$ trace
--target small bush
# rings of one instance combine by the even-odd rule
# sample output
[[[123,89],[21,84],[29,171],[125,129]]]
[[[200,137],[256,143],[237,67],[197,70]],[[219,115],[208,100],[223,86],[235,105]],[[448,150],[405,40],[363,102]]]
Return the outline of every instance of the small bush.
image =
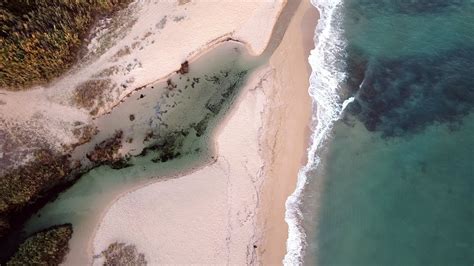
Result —
[[[92,80],[89,80],[82,83],[77,86],[74,92],[74,103],[80,107],[85,108],[89,110],[98,102],[99,102],[106,91],[110,91],[114,85],[110,79],[96,79]]]

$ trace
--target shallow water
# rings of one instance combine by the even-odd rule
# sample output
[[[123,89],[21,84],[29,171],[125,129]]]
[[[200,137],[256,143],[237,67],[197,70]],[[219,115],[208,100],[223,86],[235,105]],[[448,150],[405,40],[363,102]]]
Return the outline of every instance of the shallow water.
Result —
[[[313,89],[317,91],[329,90],[315,81],[333,78],[332,89],[340,97],[317,99],[318,106],[334,106],[325,112],[339,114],[344,100],[351,96],[355,99],[329,128],[326,139],[315,152],[312,168],[308,168],[306,175],[309,181],[304,188],[301,208],[303,220],[299,220],[305,234],[304,265],[470,265],[474,260],[474,207],[474,167],[472,163],[474,140],[474,33],[474,4],[470,1],[382,1],[344,0],[338,8],[316,0],[326,8],[338,22],[329,25],[334,40],[339,40],[338,49],[325,50],[338,60],[319,62],[320,69],[329,69],[332,64],[338,66],[327,72],[320,71],[312,77]],[[344,69],[345,75],[340,75],[333,69]]]
[[[150,150],[143,156],[131,157],[130,162],[132,166],[118,170],[105,166],[98,167],[85,174],[74,186],[59,195],[58,199],[42,208],[26,225],[27,234],[56,224],[73,223],[74,233],[69,245],[71,250],[66,259],[66,263],[77,265],[84,265],[90,262],[92,254],[87,249],[103,211],[121,194],[135,187],[184,172],[190,171],[211,160],[213,143],[209,143],[209,137],[215,127],[235,98],[250,72],[259,65],[261,59],[250,57],[242,45],[235,43],[223,43],[190,64],[190,73],[183,75],[176,74],[171,79],[173,88],[166,82],[152,84],[134,93],[109,114],[100,118],[96,123],[101,131],[94,141],[77,150],[75,156],[113,135],[116,130],[122,130],[124,134],[123,152],[138,156],[144,146],[157,145],[157,150]],[[172,147],[171,152],[174,159],[163,158],[163,147]],[[135,115],[133,121],[129,118],[131,114]],[[125,141],[132,139],[131,143]]]

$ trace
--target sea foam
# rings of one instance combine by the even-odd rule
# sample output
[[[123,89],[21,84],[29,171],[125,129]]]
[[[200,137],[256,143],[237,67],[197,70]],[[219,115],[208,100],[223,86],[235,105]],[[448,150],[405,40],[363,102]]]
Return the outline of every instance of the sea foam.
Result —
[[[312,50],[308,60],[312,68],[310,79],[309,93],[313,102],[313,131],[310,145],[308,149],[308,163],[299,170],[295,191],[287,198],[285,220],[289,228],[287,244],[287,253],[282,261],[286,265],[299,265],[303,263],[304,249],[306,245],[306,236],[301,224],[302,220],[302,213],[300,207],[301,199],[304,188],[308,180],[308,173],[319,165],[318,151],[324,142],[331,130],[335,121],[339,119],[344,108],[355,99],[351,98],[343,102],[339,95],[339,88],[346,78],[346,42],[343,35],[341,22],[343,0],[312,0],[311,3],[320,11],[320,19],[315,30],[315,49]]]

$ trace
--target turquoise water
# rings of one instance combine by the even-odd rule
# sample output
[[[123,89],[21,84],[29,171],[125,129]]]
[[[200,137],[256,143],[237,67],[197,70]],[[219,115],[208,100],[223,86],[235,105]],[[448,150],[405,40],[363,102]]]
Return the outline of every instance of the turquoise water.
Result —
[[[337,13],[345,46],[340,51],[347,77],[341,80],[337,91],[342,96],[341,101],[350,96],[355,97],[329,132],[329,138],[319,150],[321,162],[317,168],[308,173],[309,181],[305,188],[302,206],[304,230],[306,234],[305,264],[332,265],[472,265],[474,261],[474,63],[474,3],[470,1],[424,1],[420,0],[404,1],[387,0],[383,1],[344,0]]]

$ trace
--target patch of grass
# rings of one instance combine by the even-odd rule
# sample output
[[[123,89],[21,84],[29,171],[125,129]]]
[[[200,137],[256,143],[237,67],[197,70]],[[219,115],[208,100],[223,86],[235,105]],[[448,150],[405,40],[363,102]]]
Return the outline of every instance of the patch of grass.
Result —
[[[0,5],[0,86],[12,90],[17,90],[37,83],[46,82],[63,73],[76,61],[79,49],[84,43],[84,39],[97,18],[107,16],[119,9],[126,7],[132,0],[52,0],[48,1],[38,0],[2,0]]]
[[[68,242],[72,236],[73,230],[71,224],[66,224],[64,225],[56,226],[37,233],[29,237],[25,242],[21,244],[18,250],[6,264],[7,266],[14,265],[59,265],[63,260],[68,251],[69,251]]]
[[[156,144],[148,148],[149,150],[153,150],[158,153],[156,157],[151,160],[154,162],[166,162],[172,160],[181,156],[182,155],[181,150],[183,146],[185,138],[190,132],[178,131],[173,132],[169,132],[166,136],[159,138]]]

